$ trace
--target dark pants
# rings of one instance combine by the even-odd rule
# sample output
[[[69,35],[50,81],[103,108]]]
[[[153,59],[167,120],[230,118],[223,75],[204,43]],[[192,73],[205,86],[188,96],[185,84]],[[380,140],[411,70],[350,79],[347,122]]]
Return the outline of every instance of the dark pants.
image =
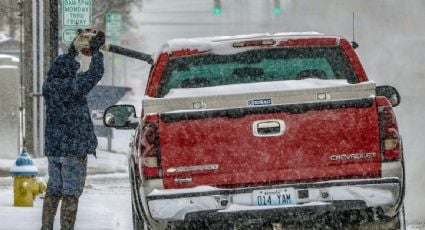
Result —
[[[61,209],[61,230],[70,230],[74,229],[75,222],[78,208],[78,201],[83,191],[87,172],[87,156],[82,157],[48,157],[49,167],[48,165],[49,177],[48,186],[43,204],[42,223],[42,230],[48,230],[53,229],[54,218],[58,207],[59,201],[62,200]]]
[[[85,183],[87,172],[87,156],[82,157],[48,157],[48,168],[49,178],[46,192],[50,194],[59,196],[64,195],[75,196],[79,196],[82,194]]]

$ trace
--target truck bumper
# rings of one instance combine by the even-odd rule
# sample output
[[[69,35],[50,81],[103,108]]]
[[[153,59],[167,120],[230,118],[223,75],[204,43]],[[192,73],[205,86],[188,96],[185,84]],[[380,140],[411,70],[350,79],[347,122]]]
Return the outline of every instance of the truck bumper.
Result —
[[[189,189],[177,189],[155,190],[149,194],[146,198],[149,210],[152,218],[158,221],[178,221],[195,219],[201,217],[226,218],[235,218],[244,217],[244,218],[269,216],[275,214],[282,216],[289,215],[300,214],[309,216],[313,218],[324,213],[369,208],[380,207],[384,210],[391,210],[398,209],[402,198],[402,182],[396,177],[389,178],[345,180],[338,180],[314,183],[303,183],[229,189],[224,189],[207,186],[203,186]],[[253,191],[257,190],[280,189],[286,188],[293,189],[295,198],[293,204],[286,205],[256,206],[253,197]]]

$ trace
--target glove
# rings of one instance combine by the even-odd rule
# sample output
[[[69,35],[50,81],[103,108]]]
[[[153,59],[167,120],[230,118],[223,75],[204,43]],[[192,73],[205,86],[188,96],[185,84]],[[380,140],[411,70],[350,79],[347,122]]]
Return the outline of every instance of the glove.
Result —
[[[75,57],[76,56],[80,53],[78,51],[74,44],[78,37],[81,32],[82,34],[82,30],[80,29],[77,30],[77,35],[73,40],[71,43],[71,44],[68,49],[68,53]]]
[[[93,52],[98,51],[102,45],[103,46],[105,43],[105,35],[102,31],[98,31],[94,37],[90,40],[89,45],[92,51]]]

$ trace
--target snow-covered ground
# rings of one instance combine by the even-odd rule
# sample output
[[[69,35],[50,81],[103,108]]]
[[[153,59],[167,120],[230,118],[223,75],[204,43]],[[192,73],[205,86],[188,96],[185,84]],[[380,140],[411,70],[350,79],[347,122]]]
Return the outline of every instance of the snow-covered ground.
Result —
[[[119,229],[123,230],[132,228],[131,215],[131,208],[130,187],[128,179],[127,166],[127,157],[123,154],[111,153],[98,150],[97,157],[89,156],[88,163],[88,174],[84,192],[80,199],[80,205],[76,225],[76,229],[94,230]],[[25,230],[40,229],[41,225],[41,219],[42,199],[39,197],[35,198],[34,207],[13,207],[13,178],[9,176],[5,177],[0,177],[0,229],[9,230]],[[46,157],[45,158],[33,159],[33,163],[38,169],[42,179],[46,181],[47,161]],[[7,171],[14,162],[11,160],[0,160],[0,169]],[[59,229],[59,216],[57,213],[55,224],[55,229]]]
[[[114,173],[112,174],[104,174],[90,175],[87,177],[86,186],[83,194],[80,199],[79,208],[75,229],[82,230],[125,230],[132,229],[131,203],[130,192],[127,173]],[[38,196],[34,202],[34,207],[13,207],[13,179],[9,177],[2,177],[0,180],[0,229],[5,230],[31,230],[40,229],[41,225],[42,199]],[[55,229],[59,229],[59,210],[55,220]],[[105,171],[105,168],[100,168],[100,171]]]

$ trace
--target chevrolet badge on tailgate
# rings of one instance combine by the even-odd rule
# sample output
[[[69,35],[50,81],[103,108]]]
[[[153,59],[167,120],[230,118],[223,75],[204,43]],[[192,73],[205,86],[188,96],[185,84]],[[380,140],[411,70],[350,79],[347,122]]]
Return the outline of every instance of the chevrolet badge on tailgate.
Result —
[[[376,155],[376,153],[357,153],[353,154],[344,154],[334,155],[330,156],[330,159],[333,161],[353,160],[357,160],[366,159],[374,158]]]
[[[208,164],[206,165],[186,166],[178,167],[172,167],[167,169],[167,173],[175,173],[182,172],[197,171],[214,170],[218,170],[219,166],[218,164]]]

